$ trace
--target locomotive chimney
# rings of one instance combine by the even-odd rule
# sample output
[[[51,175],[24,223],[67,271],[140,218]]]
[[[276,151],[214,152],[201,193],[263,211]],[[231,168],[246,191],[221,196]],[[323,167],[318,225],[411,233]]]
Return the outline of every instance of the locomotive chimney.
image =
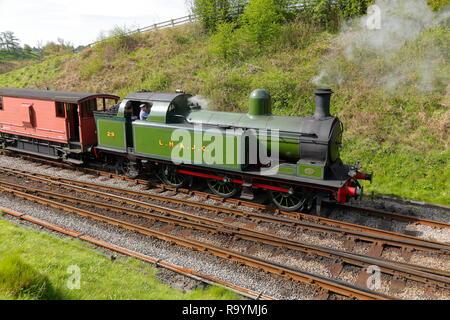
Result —
[[[316,107],[314,118],[318,120],[321,120],[326,118],[331,117],[330,110],[330,104],[331,96],[333,92],[331,89],[317,89],[315,93]]]

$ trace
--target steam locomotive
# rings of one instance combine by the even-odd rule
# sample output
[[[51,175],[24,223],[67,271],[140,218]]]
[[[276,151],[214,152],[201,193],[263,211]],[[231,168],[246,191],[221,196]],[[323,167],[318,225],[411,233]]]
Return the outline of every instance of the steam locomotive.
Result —
[[[342,142],[343,126],[338,118],[330,114],[330,103],[332,92],[329,88],[315,91],[316,107],[315,114],[307,118],[278,116],[272,115],[272,101],[269,92],[263,89],[254,90],[249,97],[249,108],[246,114],[205,110],[190,95],[180,91],[169,93],[143,91],[132,93],[119,102],[119,97],[113,95],[54,91],[4,88],[0,90],[0,148],[59,160],[81,166],[98,163],[114,167],[116,171],[129,175],[135,175],[143,171],[152,172],[166,184],[178,188],[194,185],[194,180],[204,180],[213,193],[225,198],[239,196],[246,199],[253,199],[255,192],[267,194],[278,209],[289,211],[319,211],[323,201],[344,203],[362,195],[362,188],[358,180],[372,180],[372,175],[359,172],[361,165],[344,165],[340,158],[340,149]],[[148,118],[140,118],[140,111],[143,106],[150,108]]]

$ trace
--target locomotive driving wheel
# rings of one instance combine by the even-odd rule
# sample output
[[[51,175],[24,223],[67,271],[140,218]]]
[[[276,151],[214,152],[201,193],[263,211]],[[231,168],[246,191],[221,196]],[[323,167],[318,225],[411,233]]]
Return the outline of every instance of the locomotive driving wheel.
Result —
[[[230,178],[224,176],[223,180],[209,179],[208,179],[207,183],[210,190],[215,194],[221,197],[225,198],[229,198],[234,196],[241,190],[240,186],[232,182]]]
[[[139,173],[133,165],[128,159],[124,159],[120,158],[116,160],[114,167],[115,173],[118,174],[124,175],[128,177],[133,178],[137,177]]]
[[[190,182],[191,178],[190,176],[184,175],[177,172],[177,168],[175,166],[167,165],[162,165],[159,174],[160,172],[160,177],[163,182],[164,183],[172,187],[177,188],[181,188],[185,186]]]
[[[295,211],[309,212],[312,210],[314,203],[314,198],[312,193],[306,190],[298,189],[290,189],[290,193],[275,191],[270,191],[272,201],[280,210],[292,212]]]

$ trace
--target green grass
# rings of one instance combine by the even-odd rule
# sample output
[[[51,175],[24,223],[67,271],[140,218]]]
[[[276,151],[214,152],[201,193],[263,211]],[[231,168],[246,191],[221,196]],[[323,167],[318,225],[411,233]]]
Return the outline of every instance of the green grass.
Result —
[[[104,43],[75,55],[71,55],[0,75],[0,86],[41,88],[45,85],[52,89],[106,92],[124,97],[131,92],[143,89],[167,91],[182,89],[192,94],[200,94],[211,100],[209,108],[226,111],[246,112],[248,108],[248,96],[254,88],[267,88],[273,96],[273,112],[278,115],[305,116],[312,114],[314,109],[314,91],[316,87],[311,80],[324,68],[329,69],[331,76],[339,77],[339,84],[333,86],[332,113],[338,115],[345,125],[345,144],[341,157],[348,162],[361,160],[365,171],[375,172],[373,185],[368,186],[368,191],[450,205],[449,163],[448,159],[450,143],[449,119],[450,91],[448,87],[450,70],[450,27],[439,27],[426,31],[416,40],[386,60],[369,53],[362,53],[361,59],[353,61],[344,60],[345,48],[339,45],[338,35],[317,26],[300,21],[283,26],[277,39],[258,50],[238,37],[230,38],[224,47],[217,47],[217,37],[203,33],[197,24],[134,36],[133,40],[122,38]],[[442,56],[433,60],[435,81],[432,90],[422,92],[414,67],[407,71],[406,78],[397,90],[388,92],[379,82],[385,72],[401,65],[414,66],[429,54],[429,48],[437,48]],[[229,48],[233,49],[231,58],[225,53]]]
[[[0,219],[0,300],[23,299],[27,300],[46,299],[144,299],[148,300],[185,299],[199,299],[203,300],[226,299],[237,299],[237,295],[232,292],[219,287],[198,288],[188,293],[182,293],[160,282],[155,276],[157,270],[146,263],[132,258],[119,258],[113,262],[94,250],[94,246],[66,237],[62,238],[19,227],[9,222]],[[80,268],[81,281],[79,290],[69,290],[67,283],[73,273],[68,273],[68,268],[74,265]]]
[[[37,88],[42,89],[45,87],[53,87],[55,78],[56,78],[61,74],[64,61],[68,58],[67,57],[52,57],[40,63],[35,64],[31,64],[25,67],[0,75],[0,87],[27,88]]]

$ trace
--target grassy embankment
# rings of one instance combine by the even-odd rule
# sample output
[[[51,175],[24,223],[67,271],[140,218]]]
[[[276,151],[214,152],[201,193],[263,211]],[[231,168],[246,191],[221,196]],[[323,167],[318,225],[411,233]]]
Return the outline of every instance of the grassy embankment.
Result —
[[[0,50],[0,74],[8,72],[12,70],[20,68],[30,64],[37,63],[38,59],[36,55],[30,53],[18,52],[14,53]]]
[[[77,299],[144,299],[148,300],[185,299],[199,299],[203,300],[226,299],[237,299],[236,295],[230,291],[217,287],[210,287],[206,289],[196,289],[188,293],[175,290],[159,281],[155,276],[157,270],[145,263],[132,258],[119,258],[113,262],[106,257],[93,250],[94,246],[82,242],[68,237],[59,237],[22,228],[4,220],[0,220],[0,300],[14,300],[62,299],[66,300]],[[76,266],[80,268],[80,289],[69,290],[67,283],[77,284],[71,277],[75,274],[67,268],[71,266]]]
[[[340,44],[338,34],[301,22],[284,25],[279,35],[271,44],[257,50],[242,39],[203,34],[198,25],[192,25],[108,41],[79,53],[53,59],[0,75],[0,87],[50,88],[64,90],[103,91],[124,96],[135,90],[173,91],[180,88],[192,94],[199,94],[211,100],[209,107],[213,109],[246,112],[248,94],[257,87],[269,89],[274,99],[274,114],[309,116],[314,110],[313,92],[316,87],[311,80],[319,74],[325,63],[330,68],[339,71],[341,81],[332,87],[334,91],[332,112],[340,117],[345,125],[344,147],[342,151],[343,161],[351,163],[361,160],[366,171],[374,172],[374,184],[366,186],[366,191],[450,205],[450,144],[449,133],[450,103],[448,81],[450,70],[450,33],[448,27],[437,27],[426,32],[386,60],[361,52],[364,58],[350,61],[344,58],[345,47]],[[387,91],[379,82],[386,72],[401,62],[408,61],[413,67],[416,61],[422,61],[430,45],[443,53],[438,62],[439,67],[431,90],[422,92],[415,72],[410,72],[395,91]]]

